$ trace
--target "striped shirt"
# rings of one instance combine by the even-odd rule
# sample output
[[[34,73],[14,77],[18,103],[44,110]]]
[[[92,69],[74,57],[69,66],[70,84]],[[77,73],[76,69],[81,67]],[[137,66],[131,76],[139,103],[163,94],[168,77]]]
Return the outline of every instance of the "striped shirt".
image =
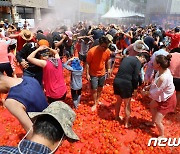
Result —
[[[18,147],[17,147],[1,146],[0,149],[0,154],[21,154],[19,153],[28,154],[47,154],[51,152],[51,150],[47,147],[41,144],[27,140],[23,140],[20,145],[19,148],[20,146],[20,150],[19,152]]]

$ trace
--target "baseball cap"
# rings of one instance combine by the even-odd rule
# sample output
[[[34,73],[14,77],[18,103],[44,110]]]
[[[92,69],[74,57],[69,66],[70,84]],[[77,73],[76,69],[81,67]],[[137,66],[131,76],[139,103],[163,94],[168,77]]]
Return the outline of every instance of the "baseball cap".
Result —
[[[76,114],[75,113],[71,108],[70,106],[65,103],[61,101],[55,101],[57,102],[52,102],[48,107],[41,112],[28,112],[29,117],[34,121],[38,116],[45,115],[49,115],[55,118],[61,126],[64,132],[64,133],[68,138],[76,140],[79,140],[79,138],[73,130],[72,127],[73,123],[75,119]]]
[[[49,47],[49,42],[47,40],[43,39],[39,41],[38,42],[39,46],[45,45],[45,46]]]

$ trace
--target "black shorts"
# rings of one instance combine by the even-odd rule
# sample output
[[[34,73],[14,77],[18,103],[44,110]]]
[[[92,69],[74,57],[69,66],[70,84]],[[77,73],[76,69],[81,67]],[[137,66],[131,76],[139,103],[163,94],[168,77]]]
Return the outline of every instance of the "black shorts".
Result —
[[[116,78],[114,80],[113,87],[115,96],[116,95],[120,95],[121,99],[122,97],[123,99],[132,97],[132,94],[134,90],[132,86],[132,83],[130,81],[122,79]]]
[[[178,78],[173,78],[173,81],[175,88],[176,91],[180,91],[180,79]]]
[[[13,75],[13,71],[11,66],[9,62],[5,63],[1,63],[0,66],[0,72],[3,73],[5,72],[7,76],[12,77]]]
[[[84,55],[81,55],[79,52],[79,59],[84,62],[86,62],[86,57],[88,56]]]
[[[49,105],[50,104],[53,102],[58,101],[64,101],[64,100],[66,97],[67,92],[65,92],[65,94],[60,98],[55,98],[47,97]]]

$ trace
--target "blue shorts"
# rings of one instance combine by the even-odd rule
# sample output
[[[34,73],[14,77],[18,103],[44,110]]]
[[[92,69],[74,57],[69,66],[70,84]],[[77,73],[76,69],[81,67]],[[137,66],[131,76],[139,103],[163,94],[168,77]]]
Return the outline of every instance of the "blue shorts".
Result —
[[[98,77],[94,76],[90,76],[91,78],[91,89],[95,90],[96,89],[99,87],[103,87],[105,82],[105,75],[103,76]]]

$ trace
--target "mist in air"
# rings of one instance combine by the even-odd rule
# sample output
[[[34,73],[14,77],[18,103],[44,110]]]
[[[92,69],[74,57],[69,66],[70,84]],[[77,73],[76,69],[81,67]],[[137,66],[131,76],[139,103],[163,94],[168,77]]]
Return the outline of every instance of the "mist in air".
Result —
[[[57,28],[58,27],[65,25],[69,27],[73,25],[73,24],[78,22],[79,20],[79,12],[78,8],[79,6],[78,1],[80,0],[64,0],[62,1],[56,1],[54,8],[50,13],[42,14],[41,17],[41,21],[40,19],[36,27],[43,29],[48,29],[53,30]]]
[[[100,10],[95,14],[96,13],[91,13],[89,14],[85,12],[82,12],[81,3],[85,2],[90,3],[94,2],[96,0],[86,0],[88,1],[82,0],[56,0],[55,6],[54,6],[52,11],[49,13],[42,14],[41,19],[37,25],[37,27],[40,27],[42,29],[50,29],[52,30],[63,25],[65,25],[68,27],[73,26],[71,25],[76,24],[80,21],[85,21],[86,23],[93,24],[103,23],[106,24],[112,23],[121,24],[152,24],[158,24],[163,26],[164,27],[167,25],[172,26],[176,26],[180,25],[180,11],[179,7],[180,5],[180,1],[178,0],[156,0],[156,3],[154,3],[154,0],[143,0],[147,2],[148,3],[141,4],[143,3],[138,3],[138,1],[144,1],[142,0],[113,0],[115,1],[102,0],[106,3],[100,3],[103,7],[98,4],[94,4]],[[127,18],[114,19],[100,17],[109,11],[109,10],[113,5],[115,9],[120,9],[126,11],[124,10],[131,12],[131,11],[145,15],[144,16],[144,18],[133,17]]]

